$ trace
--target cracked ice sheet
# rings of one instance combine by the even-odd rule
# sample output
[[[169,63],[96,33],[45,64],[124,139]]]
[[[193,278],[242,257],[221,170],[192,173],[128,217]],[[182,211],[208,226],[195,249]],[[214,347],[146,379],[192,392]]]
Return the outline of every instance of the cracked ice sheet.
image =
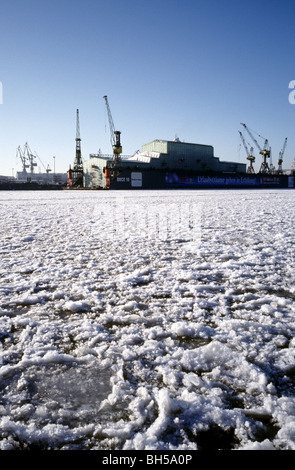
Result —
[[[294,384],[295,371],[294,270],[294,191],[222,191],[59,192],[2,192],[0,196],[1,232],[0,338],[1,342],[0,393],[0,449],[200,449],[209,447],[236,449],[295,449],[295,405]]]

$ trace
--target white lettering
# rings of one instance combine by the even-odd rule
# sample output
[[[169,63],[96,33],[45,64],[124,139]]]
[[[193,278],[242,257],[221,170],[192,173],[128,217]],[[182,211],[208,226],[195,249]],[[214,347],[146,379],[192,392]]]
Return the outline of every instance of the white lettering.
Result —
[[[294,90],[290,92],[289,96],[289,100],[290,104],[294,105],[295,103],[295,90]],[[295,88],[295,80],[291,80],[293,81],[290,81],[289,86],[290,90],[292,88]]]
[[[170,455],[165,454],[161,455],[149,455],[149,453],[146,457],[146,464],[151,465],[157,464],[164,465],[169,465],[173,464],[180,465],[188,464],[192,459],[192,455],[189,454],[185,455],[182,454]]]
[[[102,464],[107,465],[127,465],[132,468],[134,465],[136,461],[136,457],[132,457],[126,456],[128,457],[123,457],[119,456],[119,457],[111,455],[110,453],[109,457],[103,457],[102,462]]]
[[[144,203],[144,199],[139,198],[139,202],[134,205],[130,206],[129,199],[119,193],[115,198],[110,198],[107,205],[103,203],[94,205],[93,214],[93,223],[90,228],[96,237],[111,240],[151,239],[153,240],[158,239],[164,241],[180,240],[193,243],[195,247],[201,245],[202,229],[203,202],[199,203],[188,202],[167,204],[154,202],[152,204]]]

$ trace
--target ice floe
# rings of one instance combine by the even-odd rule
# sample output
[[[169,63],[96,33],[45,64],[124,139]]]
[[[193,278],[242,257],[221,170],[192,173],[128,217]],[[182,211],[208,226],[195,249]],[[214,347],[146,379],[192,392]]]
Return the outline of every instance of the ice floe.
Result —
[[[291,190],[204,190],[198,191],[148,191],[106,192],[102,191],[0,192],[1,231],[0,342],[0,449],[64,449],[183,450],[224,449],[295,450],[295,219],[294,215],[295,193]]]

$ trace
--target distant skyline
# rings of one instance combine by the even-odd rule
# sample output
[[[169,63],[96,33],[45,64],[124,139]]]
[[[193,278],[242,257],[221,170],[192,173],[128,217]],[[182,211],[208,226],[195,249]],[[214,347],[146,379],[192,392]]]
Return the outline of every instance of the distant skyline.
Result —
[[[295,33],[295,0],[250,0],[246,2],[229,0],[148,0],[1,0],[0,36],[1,52],[0,83],[0,175],[11,175],[21,170],[21,162],[16,157],[17,148],[28,143],[32,151],[37,153],[44,166],[38,161],[41,172],[49,165],[52,169],[55,161],[56,172],[66,172],[75,159],[76,109],[79,109],[82,153],[83,159],[88,160],[90,153],[111,153],[110,133],[103,95],[107,95],[116,128],[121,131],[123,154],[131,155],[144,144],[155,139],[173,140],[176,136],[182,141],[213,145],[215,156],[225,161],[232,160],[247,163],[246,156],[238,131],[242,131],[248,144],[253,144],[239,123],[244,122],[255,132],[268,139],[272,149],[272,161],[275,166],[286,136],[288,140],[283,167],[289,169],[295,158],[295,106],[289,98],[290,92],[289,83],[295,79],[295,70],[293,53]],[[259,170],[260,158],[256,150],[255,170]]]

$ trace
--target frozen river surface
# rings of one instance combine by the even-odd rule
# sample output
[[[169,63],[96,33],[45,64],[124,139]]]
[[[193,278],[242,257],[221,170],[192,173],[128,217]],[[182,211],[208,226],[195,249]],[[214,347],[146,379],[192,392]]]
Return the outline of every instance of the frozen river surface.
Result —
[[[194,450],[205,449],[254,449],[295,450],[295,192],[291,190],[207,191],[166,191],[112,192],[78,191],[34,192],[0,192],[1,235],[0,266],[0,449]]]

